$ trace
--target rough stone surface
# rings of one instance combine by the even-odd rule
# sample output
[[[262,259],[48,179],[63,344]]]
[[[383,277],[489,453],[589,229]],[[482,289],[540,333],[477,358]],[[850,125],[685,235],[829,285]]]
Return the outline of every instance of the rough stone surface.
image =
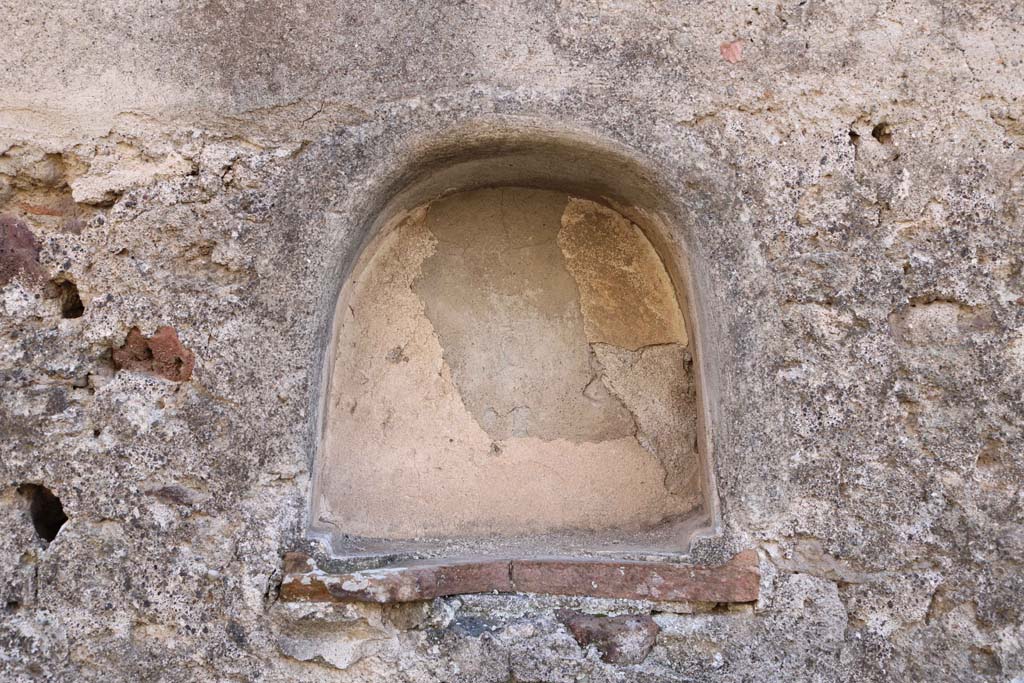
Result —
[[[81,317],[67,318],[41,282],[17,276],[0,286],[0,675],[6,681],[750,681],[1011,681],[1024,675],[1024,395],[1024,34],[1021,2],[866,1],[493,3],[272,1],[31,3],[0,4],[0,215],[23,222],[37,239],[43,281],[70,275],[84,304]],[[388,194],[408,178],[404,164],[437,135],[473,140],[480,127],[500,123],[590,134],[634,151],[680,209],[658,251],[689,253],[701,324],[688,326],[701,382],[716,389],[706,403],[723,536],[694,545],[700,560],[755,546],[761,552],[762,588],[758,604],[734,609],[519,595],[452,597],[407,606],[286,604],[277,599],[284,553],[317,550],[305,540],[321,354],[337,289]],[[643,663],[619,666],[580,646],[553,615],[559,607],[594,614],[651,614],[662,631]],[[134,326],[147,334],[170,325],[198,361],[189,383],[113,369],[111,354]],[[17,487],[40,484],[59,496],[68,519],[50,543],[37,536]]]

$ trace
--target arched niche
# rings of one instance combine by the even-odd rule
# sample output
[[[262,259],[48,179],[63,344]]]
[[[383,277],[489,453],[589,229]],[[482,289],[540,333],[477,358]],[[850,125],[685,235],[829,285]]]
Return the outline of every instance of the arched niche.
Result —
[[[596,553],[635,556],[684,553],[694,535],[717,527],[718,513],[712,475],[700,302],[676,206],[653,172],[629,151],[589,137],[525,127],[463,131],[420,148],[392,178],[367,223],[362,242],[341,278],[323,364],[319,432],[310,508],[310,534],[327,540],[335,557],[585,556]]]

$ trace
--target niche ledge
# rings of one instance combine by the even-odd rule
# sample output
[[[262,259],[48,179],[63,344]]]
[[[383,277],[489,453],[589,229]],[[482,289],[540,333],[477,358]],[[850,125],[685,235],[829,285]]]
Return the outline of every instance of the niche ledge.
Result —
[[[287,553],[279,599],[291,602],[360,602],[386,604],[413,602],[455,595],[479,593],[523,593],[671,602],[752,603],[758,599],[760,579],[757,551],[749,549],[737,554],[724,564],[713,566],[669,562],[545,559],[417,562],[331,575],[321,571],[312,558],[302,553]]]

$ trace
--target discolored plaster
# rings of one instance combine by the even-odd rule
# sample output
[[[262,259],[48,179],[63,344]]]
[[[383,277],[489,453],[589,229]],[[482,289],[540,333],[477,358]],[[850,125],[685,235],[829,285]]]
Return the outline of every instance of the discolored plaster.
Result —
[[[500,441],[513,437],[599,442],[631,437],[637,428],[627,408],[605,388],[588,346],[578,287],[567,267],[556,240],[569,198],[563,193],[522,188],[500,188],[461,193],[433,202],[426,213],[427,228],[436,242],[434,253],[425,260],[413,285],[442,347],[444,358],[466,407],[493,440]]]

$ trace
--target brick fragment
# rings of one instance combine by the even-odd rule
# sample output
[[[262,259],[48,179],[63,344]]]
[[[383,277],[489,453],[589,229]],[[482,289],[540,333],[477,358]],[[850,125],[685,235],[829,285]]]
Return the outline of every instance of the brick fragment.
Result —
[[[315,569],[315,564],[310,556],[305,553],[299,552],[287,552],[283,558],[283,569],[286,574],[294,573],[299,574],[306,573]]]
[[[602,660],[609,663],[628,664],[636,664],[643,661],[655,644],[660,628],[650,615],[622,615],[613,617],[588,615],[572,610],[560,609],[555,612],[557,618],[569,631],[580,646],[595,645],[600,653]]]
[[[25,223],[10,216],[0,216],[0,286],[8,285],[20,272],[33,283],[40,283],[46,280],[45,273],[39,261],[40,246],[38,240]]]
[[[735,602],[750,602],[758,599],[759,581],[757,556],[755,551],[748,550],[738,554],[725,564],[715,567],[663,562],[616,562],[604,560],[529,560],[515,561],[512,568],[513,580],[517,591],[551,594],[664,601]]]
[[[491,592],[512,592],[508,561],[458,562],[396,566],[332,576],[317,572],[285,575],[280,595],[284,600],[373,602],[385,604],[411,602],[452,595]],[[289,559],[290,566],[296,564]]]
[[[720,44],[720,53],[723,59],[731,64],[739,63],[743,58],[743,53],[744,41],[742,39]]]
[[[135,327],[130,330],[123,346],[113,350],[114,363],[118,370],[123,369],[154,374],[176,382],[188,381],[191,377],[194,366],[194,354],[182,345],[173,327],[161,325],[151,337],[147,338]]]
[[[741,603],[757,600],[759,589],[758,557],[755,551],[748,550],[738,554],[725,564],[716,567],[662,562],[618,562],[603,560],[507,560],[476,562],[441,562],[401,565],[330,576],[317,570],[312,564],[288,559],[281,594],[283,600],[396,603],[431,599],[448,595],[491,592],[520,592],[661,601]]]

